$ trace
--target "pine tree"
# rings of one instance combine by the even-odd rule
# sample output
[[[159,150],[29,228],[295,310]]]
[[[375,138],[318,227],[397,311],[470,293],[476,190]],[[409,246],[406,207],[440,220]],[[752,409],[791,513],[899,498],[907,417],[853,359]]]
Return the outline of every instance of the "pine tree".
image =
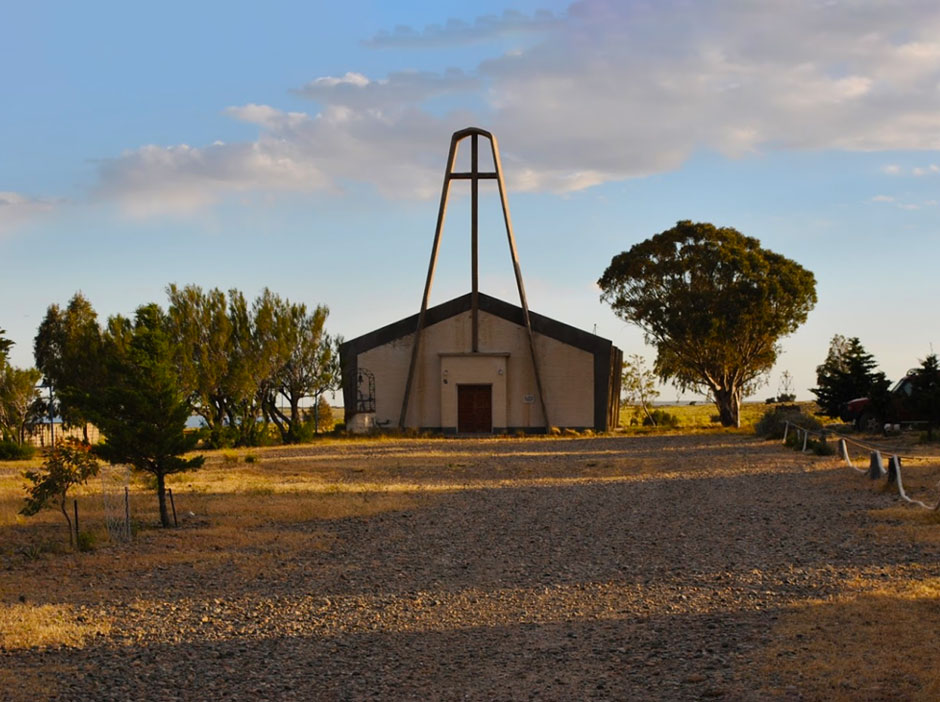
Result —
[[[866,351],[857,337],[847,338],[836,334],[831,341],[827,357],[823,364],[817,367],[817,387],[810,390],[816,397],[821,414],[831,417],[840,417],[845,403],[853,399],[883,393],[888,384],[883,372],[875,371],[877,363],[872,355]]]

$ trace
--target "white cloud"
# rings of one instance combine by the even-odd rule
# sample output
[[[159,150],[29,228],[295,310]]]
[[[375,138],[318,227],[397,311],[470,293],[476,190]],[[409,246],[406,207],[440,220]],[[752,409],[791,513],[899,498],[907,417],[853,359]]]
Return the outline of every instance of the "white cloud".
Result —
[[[432,46],[536,29],[534,44],[491,57],[469,72],[453,69],[440,72],[393,71],[377,78],[354,72],[317,78],[295,91],[316,103],[308,115],[253,103],[227,109],[227,115],[259,126],[259,137],[253,143],[141,148],[104,163],[100,190],[145,212],[152,208],[193,209],[232,191],[335,188],[350,180],[369,182],[393,197],[436,195],[449,133],[468,124],[479,124],[499,135],[509,187],[526,190],[574,191],[600,183],[678,168],[695,150],[712,149],[733,157],[767,149],[940,150],[940,6],[933,0],[849,1],[845,2],[718,0],[695,2],[620,3],[609,0],[581,0],[560,15],[508,13],[416,31],[406,28],[372,38],[371,46]],[[441,104],[477,105],[442,115]],[[886,165],[885,174],[901,175],[900,165]],[[921,168],[924,175],[940,171],[933,165]]]
[[[54,202],[30,197],[19,193],[7,191],[0,191],[0,234],[7,232],[41,215],[51,212],[56,207]]]
[[[890,203],[895,201],[895,198],[893,196],[883,195],[877,195],[872,198],[872,202],[885,203]]]
[[[940,173],[940,167],[935,164],[930,164],[929,166],[919,167],[914,167],[911,172],[915,176],[936,175],[934,174]]]
[[[462,93],[479,90],[481,82],[457,69],[450,69],[440,73],[410,71],[394,72],[379,80],[372,80],[358,73],[346,73],[341,79],[330,76],[315,79],[295,92],[326,105],[340,105],[365,110],[380,110],[409,105],[417,106],[427,99],[447,94]]]

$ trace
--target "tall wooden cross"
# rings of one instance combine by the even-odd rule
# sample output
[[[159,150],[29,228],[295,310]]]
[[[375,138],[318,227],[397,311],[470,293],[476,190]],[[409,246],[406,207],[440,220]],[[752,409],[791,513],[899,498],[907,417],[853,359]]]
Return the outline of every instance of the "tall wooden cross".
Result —
[[[420,348],[421,337],[426,324],[426,315],[435,268],[439,251],[451,180],[469,180],[471,187],[471,318],[472,332],[471,351],[476,354],[479,350],[479,291],[478,268],[478,227],[479,183],[481,179],[496,180],[500,197],[504,222],[525,324],[536,385],[546,429],[549,425],[526,296],[510,217],[497,140],[493,134],[480,128],[471,127],[455,132],[452,136],[444,178],[438,216],[425,287],[414,340],[399,422],[399,428],[404,429]],[[460,142],[467,138],[471,140],[471,163],[469,172],[454,172]],[[485,172],[479,171],[479,141],[481,137],[489,140],[492,155],[494,170]]]

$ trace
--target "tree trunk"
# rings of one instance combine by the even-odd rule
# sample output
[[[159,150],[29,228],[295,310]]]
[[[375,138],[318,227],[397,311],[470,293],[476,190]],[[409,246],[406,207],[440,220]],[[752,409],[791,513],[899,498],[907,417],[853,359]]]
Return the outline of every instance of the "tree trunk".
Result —
[[[292,394],[289,396],[290,410],[290,442],[295,443],[299,441],[300,433],[300,429],[302,421],[300,414],[300,410],[299,406],[300,398],[299,394]]]
[[[67,522],[68,528],[69,538],[69,542],[70,548],[75,545],[75,541],[73,541],[73,531],[72,522],[67,510],[66,503],[66,499],[63,494],[60,504],[60,508]]]
[[[161,524],[164,528],[168,528],[170,524],[166,501],[166,496],[165,475],[162,473],[156,473],[157,485],[157,489]]]
[[[723,427],[740,427],[740,390],[736,389],[722,389],[714,391],[714,401],[719,411],[720,421]]]

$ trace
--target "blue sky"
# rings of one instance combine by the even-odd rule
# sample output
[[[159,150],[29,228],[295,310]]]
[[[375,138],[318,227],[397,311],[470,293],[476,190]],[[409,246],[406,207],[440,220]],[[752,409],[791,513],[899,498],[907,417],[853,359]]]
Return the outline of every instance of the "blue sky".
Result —
[[[329,330],[349,338],[418,311],[449,136],[470,124],[492,129],[500,141],[520,256],[531,309],[611,338],[626,352],[654,356],[636,329],[620,321],[599,300],[594,283],[615,254],[685,218],[735,227],[816,273],[820,301],[803,328],[782,342],[783,353],[759,397],[776,394],[781,371],[790,370],[798,396],[807,398],[833,333],[859,337],[893,380],[940,345],[940,216],[940,8],[934,1],[832,2],[800,0],[509,2],[248,2],[76,3],[5,3],[0,31],[0,60],[6,68],[0,113],[0,325],[15,342],[13,363],[31,366],[32,338],[47,307],[83,290],[103,319],[149,301],[164,302],[168,282],[240,289],[252,297],[266,286],[293,300],[330,306]],[[432,302],[442,301],[469,290],[467,200],[457,198],[450,209]],[[514,284],[496,199],[484,196],[481,289],[515,303]]]

